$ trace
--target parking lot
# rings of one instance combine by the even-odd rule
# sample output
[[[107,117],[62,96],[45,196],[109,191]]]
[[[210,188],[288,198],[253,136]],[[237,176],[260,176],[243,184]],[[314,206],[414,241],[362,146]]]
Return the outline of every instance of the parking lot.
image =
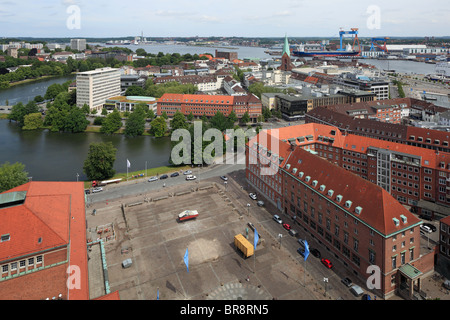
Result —
[[[89,265],[91,299],[103,295],[107,287],[112,291],[119,290],[120,298],[126,300],[155,299],[159,291],[159,298],[168,300],[199,299],[313,299],[331,299],[335,297],[325,295],[325,288],[315,282],[309,273],[304,274],[304,262],[298,254],[293,256],[265,226],[278,227],[264,207],[253,206],[248,209],[244,203],[252,200],[243,197],[243,193],[236,199],[232,191],[240,189],[234,180],[225,186],[218,176],[195,184],[169,188],[148,194],[97,203],[88,210],[96,209],[96,215],[89,214],[87,218],[89,234],[92,242],[102,237],[106,267],[102,273],[102,252],[99,243],[92,244],[89,253]],[[234,246],[234,235],[241,233],[252,243],[254,234],[247,222],[253,223],[261,238],[254,255],[246,259]],[[199,215],[195,220],[178,222],[176,218],[179,212],[188,209],[198,210]],[[130,268],[122,268],[122,262],[129,258],[133,261]],[[189,252],[189,273],[184,262],[186,248]]]
[[[101,237],[103,247],[97,243],[91,245],[89,253],[89,271],[91,299],[105,294],[107,290],[118,291],[122,300],[151,300],[157,298],[168,300],[243,299],[262,300],[266,299],[297,300],[326,299],[356,299],[340,281],[344,277],[349,276],[354,282],[364,288],[364,283],[355,279],[354,275],[330,254],[325,248],[298,226],[299,237],[308,239],[310,246],[318,249],[334,263],[333,270],[328,269],[320,263],[320,259],[310,255],[306,263],[297,252],[299,245],[296,237],[291,236],[282,226],[274,221],[272,215],[278,211],[268,202],[261,208],[247,194],[253,191],[244,180],[243,170],[230,173],[226,185],[219,176],[185,184],[176,185],[117,199],[95,202],[88,211],[96,210],[96,214],[87,216],[89,240],[94,242]],[[249,221],[258,231],[261,239],[253,256],[246,258],[234,247],[234,235],[241,233],[253,244],[254,231],[249,226]],[[200,215],[194,220],[180,222],[176,219],[179,213],[188,209],[197,210]],[[183,260],[187,248],[189,253],[189,273]],[[126,259],[133,260],[130,268],[122,268],[122,262]],[[437,288],[428,278],[424,285]],[[441,299],[448,299],[448,294],[442,294]],[[282,220],[287,217],[281,214]]]

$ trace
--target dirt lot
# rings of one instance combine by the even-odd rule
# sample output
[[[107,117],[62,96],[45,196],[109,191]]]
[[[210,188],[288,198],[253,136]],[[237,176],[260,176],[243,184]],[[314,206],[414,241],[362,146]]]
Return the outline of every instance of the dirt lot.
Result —
[[[96,204],[88,210],[96,209],[96,214],[87,216],[89,234],[92,241],[102,238],[104,251],[103,255],[105,267],[102,271],[102,245],[93,244],[89,253],[89,266],[91,299],[105,294],[107,287],[111,291],[119,290],[120,297],[124,300],[156,299],[158,290],[160,299],[171,300],[198,299],[313,299],[333,299],[337,297],[325,296],[323,288],[315,284],[309,274],[303,275],[303,264],[299,262],[298,257],[292,257],[264,228],[264,224],[269,223],[271,215],[262,208],[252,208],[252,211],[261,210],[260,215],[268,217],[265,221],[249,216],[246,208],[224,190],[224,186],[210,179],[183,189],[179,187],[165,188],[155,193],[119,199]],[[253,230],[248,227],[248,222],[252,222],[258,230],[261,239],[254,256],[245,259],[240,252],[235,249],[233,239],[236,234],[241,233],[253,243]],[[176,218],[179,212],[187,209],[197,210],[200,214],[197,219],[178,223]],[[189,273],[183,260],[187,247],[189,251]],[[128,258],[132,259],[132,267],[122,268],[122,261]],[[302,284],[306,279],[306,287]]]

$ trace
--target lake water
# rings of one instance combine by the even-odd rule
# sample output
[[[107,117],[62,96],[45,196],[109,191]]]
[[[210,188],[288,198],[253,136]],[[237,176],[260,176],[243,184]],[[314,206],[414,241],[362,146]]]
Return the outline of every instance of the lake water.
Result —
[[[52,84],[56,83],[61,84],[69,80],[73,80],[77,77],[74,75],[70,75],[66,76],[49,78],[28,83],[21,84],[5,89],[0,90],[0,105],[6,105],[7,100],[10,107],[11,106],[21,102],[25,104],[35,98],[35,96],[41,95],[43,97],[46,92],[48,87]]]
[[[47,181],[76,181],[78,172],[80,180],[85,180],[86,176],[83,172],[83,165],[88,153],[90,143],[111,141],[118,150],[116,155],[115,168],[116,172],[127,172],[126,162],[127,158],[131,162],[130,172],[145,169],[147,160],[147,168],[163,166],[168,165],[171,146],[170,138],[156,138],[148,136],[144,136],[133,138],[127,138],[123,135],[106,135],[98,133],[82,133],[76,134],[51,132],[47,130],[23,131],[13,122],[6,120],[0,120],[0,165],[7,161],[11,163],[20,162],[25,164],[25,169],[34,180]]]

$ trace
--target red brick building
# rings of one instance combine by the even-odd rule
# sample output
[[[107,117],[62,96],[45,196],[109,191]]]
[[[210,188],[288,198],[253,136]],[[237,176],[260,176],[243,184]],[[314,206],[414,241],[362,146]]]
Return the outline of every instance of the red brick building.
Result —
[[[83,300],[89,299],[89,292],[86,235],[85,194],[82,182],[29,182],[0,194],[0,297],[13,300],[42,300],[46,299]]]
[[[420,288],[421,276],[433,270],[433,255],[420,255],[420,221],[383,188],[337,165],[343,160],[343,151],[348,141],[332,127],[312,124],[267,131],[268,137],[263,140],[261,133],[247,144],[246,180],[286,215],[290,217],[322,243],[334,254],[334,259],[338,259],[356,275],[364,280],[369,278],[368,267],[372,265],[379,266],[381,273],[381,287],[375,291],[377,295],[387,298],[400,288],[413,288],[414,283]],[[327,155],[318,156],[320,148],[315,145],[327,146]]]
[[[240,96],[216,95],[203,95],[181,94],[170,94],[166,93],[157,101],[157,115],[160,116],[164,111],[171,118],[178,110],[186,116],[192,113],[196,117],[201,117],[204,115],[208,117],[213,117],[217,112],[221,112],[227,117],[233,110],[239,119],[248,111],[251,120],[254,121],[262,114],[262,103],[257,97],[251,94]]]

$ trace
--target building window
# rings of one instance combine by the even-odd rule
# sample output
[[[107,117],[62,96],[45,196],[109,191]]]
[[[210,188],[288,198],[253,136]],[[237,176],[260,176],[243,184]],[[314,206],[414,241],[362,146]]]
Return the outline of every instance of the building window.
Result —
[[[391,258],[391,263],[392,269],[396,269],[397,267],[397,257],[395,256]]]

